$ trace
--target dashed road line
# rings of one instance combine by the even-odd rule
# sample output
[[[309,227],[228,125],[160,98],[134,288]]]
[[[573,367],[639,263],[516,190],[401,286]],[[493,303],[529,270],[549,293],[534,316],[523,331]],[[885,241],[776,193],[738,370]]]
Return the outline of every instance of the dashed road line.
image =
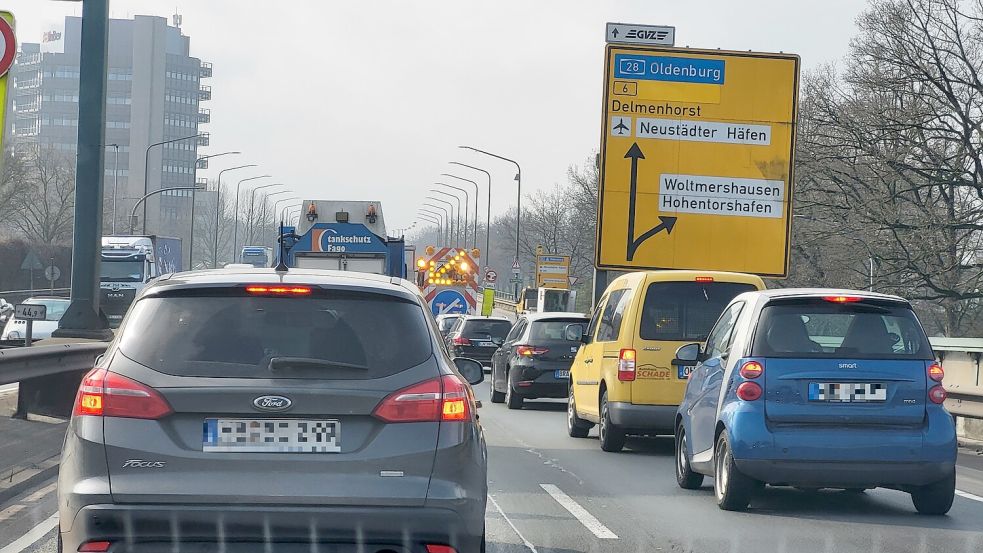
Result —
[[[964,498],[983,503],[983,497],[967,492],[956,489],[955,493],[956,495]]]
[[[38,501],[52,492],[57,489],[57,482],[54,482],[36,491],[30,495],[24,498],[24,502],[28,503],[32,503]]]
[[[534,545],[528,540],[524,536],[499,505],[492,495],[488,494],[488,498],[489,500],[516,534],[522,541],[525,547],[529,549],[531,553],[538,553],[538,551]],[[5,551],[0,551],[0,553],[9,553]]]
[[[540,484],[540,487],[569,512],[586,528],[595,535],[598,539],[618,539],[620,538],[578,503],[553,484]]]
[[[58,525],[58,514],[55,513],[10,544],[0,549],[0,553],[21,553],[41,539]]]
[[[5,521],[9,519],[21,511],[26,507],[20,504],[16,504],[9,507],[0,511],[0,522]]]

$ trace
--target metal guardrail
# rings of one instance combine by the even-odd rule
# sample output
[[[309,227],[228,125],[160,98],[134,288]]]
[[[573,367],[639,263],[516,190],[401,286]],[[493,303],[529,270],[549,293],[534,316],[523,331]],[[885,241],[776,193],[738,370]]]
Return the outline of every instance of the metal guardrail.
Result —
[[[95,359],[104,353],[108,346],[106,342],[83,343],[34,346],[30,348],[21,348],[0,350],[0,385],[8,384],[45,376],[90,369],[94,366]]]

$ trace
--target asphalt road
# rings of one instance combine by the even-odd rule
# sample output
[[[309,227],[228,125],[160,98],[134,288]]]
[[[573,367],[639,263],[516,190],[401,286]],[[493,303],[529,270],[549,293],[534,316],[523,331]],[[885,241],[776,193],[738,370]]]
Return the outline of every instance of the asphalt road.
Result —
[[[961,452],[957,486],[963,492],[947,517],[927,517],[916,514],[906,493],[877,489],[858,495],[835,491],[811,493],[790,489],[767,489],[745,514],[724,512],[715,507],[709,478],[701,491],[679,490],[673,478],[672,439],[633,439],[624,453],[612,454],[600,451],[595,434],[582,441],[565,436],[565,403],[556,401],[530,402],[522,412],[489,403],[487,384],[476,390],[484,405],[480,412],[490,453],[488,523],[489,551],[499,553],[645,552],[762,553],[774,552],[963,553],[983,551],[983,456],[970,452]],[[54,553],[54,486],[51,480],[0,507],[0,553]]]

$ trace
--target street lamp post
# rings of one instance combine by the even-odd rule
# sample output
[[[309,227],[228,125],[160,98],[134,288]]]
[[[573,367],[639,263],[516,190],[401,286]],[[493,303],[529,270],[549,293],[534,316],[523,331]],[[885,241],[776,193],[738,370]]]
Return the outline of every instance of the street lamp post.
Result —
[[[454,199],[457,205],[456,225],[457,229],[456,242],[457,240],[457,246],[460,247],[461,241],[461,227],[460,222],[462,209],[461,206],[461,198],[455,195],[438,189],[431,189],[428,191]],[[466,202],[464,208],[465,218],[464,223],[465,227],[464,238],[465,247],[467,247],[467,235],[466,231],[467,223],[467,206]]]
[[[490,228],[491,222],[490,218],[491,196],[491,176],[489,172],[481,168],[458,162],[450,162],[451,164],[460,166],[484,173],[487,178],[486,218],[486,232],[485,249],[483,253],[484,264],[487,269],[490,265]]]
[[[440,211],[435,210],[437,209],[421,207],[420,212],[427,214],[438,219],[440,223],[439,226],[440,237],[445,243],[449,243],[449,227],[446,214],[446,210],[443,208],[436,208],[442,210]]]
[[[116,235],[117,229],[116,225],[117,223],[118,176],[119,144],[109,144],[109,146],[114,148],[114,162],[113,185],[113,197],[112,220],[112,234]]]
[[[202,156],[197,159],[194,167],[192,183],[196,188],[192,190],[191,197],[191,217],[189,234],[190,238],[188,262],[188,270],[193,269],[194,227],[195,229],[195,213],[197,185],[197,171],[201,162],[213,158],[228,155],[237,155],[242,153],[238,151],[229,151],[220,153]]]
[[[438,206],[434,204],[423,204],[435,208],[439,208],[445,210],[447,225],[451,230],[448,237],[448,242],[456,241],[455,247],[459,247],[459,225],[453,225],[453,217],[454,213],[453,204],[444,200],[430,196],[427,196],[425,199],[435,202],[439,202],[446,205],[446,208]]]
[[[225,172],[247,168],[256,167],[256,164],[248,164],[225,169],[219,172],[216,193],[215,224],[213,251],[213,268],[217,268],[218,252],[218,241],[220,224],[221,202],[221,182],[222,176]]]
[[[287,186],[282,183],[275,183],[273,184],[269,184],[253,188],[251,192],[250,201],[249,214],[246,222],[248,230],[248,234],[247,241],[252,242],[253,238],[253,226],[252,222],[254,211],[254,203],[256,191],[268,188],[282,186]]]
[[[442,229],[439,219],[431,216],[425,213],[418,213],[417,217],[422,220],[436,225],[437,227],[438,235],[441,235]]]
[[[468,223],[468,206],[470,202],[470,195],[469,191],[463,188],[440,182],[436,182],[433,184],[447,187],[463,193],[465,197],[464,218],[464,229],[463,236],[465,247],[467,249]],[[477,210],[476,208],[474,221],[475,229],[475,233],[478,224],[477,217]],[[478,246],[474,240],[472,242],[472,248],[476,248]],[[475,202],[477,209],[477,198]]]
[[[459,148],[466,149],[492,157],[501,160],[509,162],[515,165],[517,169],[517,173],[515,179],[517,183],[517,209],[516,232],[515,255],[515,261],[518,262],[519,258],[519,239],[521,227],[521,167],[517,161],[493,153],[469,146],[459,146]],[[518,294],[518,284],[515,289],[517,297]]]
[[[273,222],[275,227],[278,228],[278,223],[276,219],[277,214],[280,213],[279,203],[280,204],[284,202],[295,201],[299,199],[299,197],[294,196],[287,198],[283,198],[274,202],[273,213],[274,220]]]
[[[147,194],[149,190],[149,158],[151,149],[157,146],[198,138],[204,133],[200,133],[195,135],[172,139],[154,143],[149,145],[146,150],[145,158],[144,193]],[[147,205],[145,203],[143,207],[143,234],[146,234]]]
[[[142,204],[150,197],[164,192],[186,190],[193,190],[198,187],[191,187],[185,186],[183,187],[176,187],[162,188],[148,193],[138,199],[131,211],[130,218],[130,234],[132,235],[135,224],[137,208]]]
[[[477,249],[477,234],[479,217],[478,214],[479,195],[480,197],[479,188],[477,182],[447,173],[442,173],[441,176],[452,178],[462,181],[471,183],[474,187],[475,196],[474,209],[474,228],[472,240],[473,246]]]
[[[272,175],[261,175],[240,180],[237,184],[236,189],[236,196],[234,206],[234,236],[232,252],[232,259],[235,260],[236,258],[235,252],[237,247],[238,229],[238,209],[240,192],[240,188],[243,182],[245,182],[265,178],[270,178]]]

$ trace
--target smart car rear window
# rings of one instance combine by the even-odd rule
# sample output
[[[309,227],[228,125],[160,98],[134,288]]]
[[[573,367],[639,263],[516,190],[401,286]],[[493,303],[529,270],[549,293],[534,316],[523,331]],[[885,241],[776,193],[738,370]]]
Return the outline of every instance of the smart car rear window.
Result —
[[[432,340],[424,310],[414,302],[383,294],[326,290],[310,297],[284,297],[252,296],[226,290],[221,292],[198,291],[192,294],[147,297],[135,303],[121,333],[119,347],[122,354],[146,366],[167,374],[183,376],[290,378],[368,379],[386,377],[423,363],[432,355]],[[272,358],[308,360],[292,364],[278,363],[276,374],[271,374]]]

